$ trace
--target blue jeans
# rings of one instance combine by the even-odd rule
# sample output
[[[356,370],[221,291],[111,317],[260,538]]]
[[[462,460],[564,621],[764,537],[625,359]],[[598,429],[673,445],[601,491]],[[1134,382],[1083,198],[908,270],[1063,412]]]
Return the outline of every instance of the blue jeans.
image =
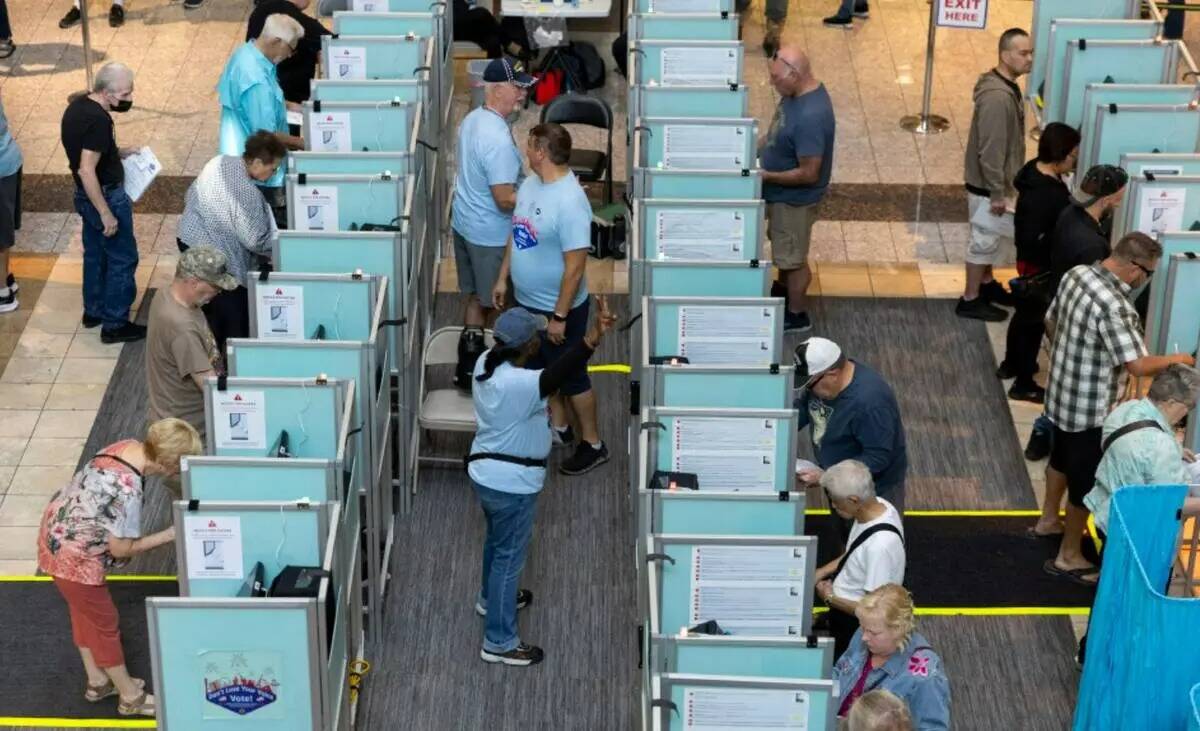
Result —
[[[75,208],[82,218],[83,268],[83,306],[85,315],[101,320],[103,330],[119,328],[129,321],[130,309],[136,295],[135,272],[139,258],[133,227],[132,202],[121,185],[106,187],[103,191],[107,205],[118,222],[118,231],[111,237],[105,237],[99,212],[81,189],[77,189],[74,200]]]
[[[487,530],[483,552],[482,578],[479,601],[487,610],[483,649],[493,653],[504,653],[515,649],[520,643],[518,634],[516,601],[519,581],[533,527],[537,494],[514,494],[491,489],[473,482],[486,520]]]
[[[863,9],[868,5],[867,0],[841,0],[840,6],[836,16],[842,18],[851,18],[855,9]]]

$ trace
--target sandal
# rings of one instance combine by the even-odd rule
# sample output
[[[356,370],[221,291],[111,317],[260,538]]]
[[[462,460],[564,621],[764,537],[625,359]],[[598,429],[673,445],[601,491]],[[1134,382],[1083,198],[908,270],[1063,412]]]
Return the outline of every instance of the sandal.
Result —
[[[5,59],[11,57],[15,51],[16,45],[11,38],[0,40],[0,59]]]
[[[1100,567],[1090,567],[1068,570],[1059,568],[1054,562],[1054,559],[1048,559],[1043,565],[1044,572],[1050,575],[1066,579],[1078,584],[1089,587],[1096,587],[1098,583]],[[1092,577],[1090,580],[1084,577]]]
[[[1027,527],[1025,532],[1027,537],[1039,539],[1044,538],[1061,538],[1064,532],[1061,522],[1054,531],[1044,533],[1037,530],[1036,526],[1031,526]]]
[[[112,681],[109,680],[101,685],[87,685],[84,696],[85,700],[91,703],[96,703],[105,699],[120,695]],[[141,679],[134,679],[134,682],[140,690],[145,687],[145,681]]]
[[[155,717],[156,713],[156,709],[153,695],[143,692],[136,698],[129,702],[122,700],[118,703],[117,713],[122,716],[138,716]]]

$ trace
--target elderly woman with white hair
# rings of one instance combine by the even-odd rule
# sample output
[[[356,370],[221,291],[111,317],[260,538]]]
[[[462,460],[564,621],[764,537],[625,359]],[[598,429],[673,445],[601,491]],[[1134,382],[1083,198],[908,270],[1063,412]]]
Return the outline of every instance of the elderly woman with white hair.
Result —
[[[906,703],[889,690],[877,689],[865,693],[854,702],[846,718],[846,731],[914,731],[913,720]]]
[[[289,134],[286,114],[288,106],[277,78],[276,65],[293,54],[304,35],[304,28],[294,19],[282,14],[273,14],[266,18],[259,36],[237,48],[226,65],[217,86],[222,112],[220,127],[219,150],[222,155],[242,157],[247,139],[260,129],[272,132],[290,149],[304,149],[304,139]],[[283,186],[283,170],[279,169],[272,177],[260,183],[260,187],[277,190]]]
[[[849,728],[870,730],[911,728],[917,731],[944,731],[950,727],[950,687],[940,658],[929,645],[925,637],[916,631],[911,594],[901,586],[890,582],[866,594],[857,603],[856,613],[861,626],[855,633],[848,649],[836,662],[833,669],[833,680],[838,693],[839,717],[849,717]],[[884,704],[868,699],[875,690],[889,692],[907,705],[912,725],[861,725],[862,716],[873,715],[874,706]],[[854,707],[866,701],[869,707],[856,712]]]
[[[855,611],[859,602],[866,593],[887,583],[903,583],[906,560],[903,529],[900,514],[890,502],[875,495],[874,481],[868,466],[856,460],[845,460],[832,466],[821,475],[820,484],[825,491],[834,512],[842,518],[852,520],[846,551],[840,556],[817,570],[815,575],[817,596],[829,606],[828,623],[835,641],[835,657],[844,651],[858,626]]]

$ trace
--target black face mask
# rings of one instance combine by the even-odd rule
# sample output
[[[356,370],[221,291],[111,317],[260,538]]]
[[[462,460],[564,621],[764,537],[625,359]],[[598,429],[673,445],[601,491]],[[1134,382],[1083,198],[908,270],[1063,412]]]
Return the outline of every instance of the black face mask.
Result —
[[[128,112],[132,108],[133,102],[127,99],[125,100],[120,100],[115,104],[110,107],[110,111],[120,113]]]

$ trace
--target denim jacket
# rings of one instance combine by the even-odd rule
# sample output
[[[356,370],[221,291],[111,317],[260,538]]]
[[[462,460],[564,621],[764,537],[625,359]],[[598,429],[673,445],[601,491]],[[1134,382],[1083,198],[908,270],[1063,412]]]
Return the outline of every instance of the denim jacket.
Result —
[[[950,687],[939,656],[929,646],[925,637],[915,631],[906,646],[891,656],[882,667],[869,671],[863,693],[877,689],[886,689],[907,702],[916,731],[945,731],[950,728]],[[850,646],[834,665],[833,677],[840,707],[842,697],[853,689],[870,654],[862,639],[861,629],[856,631],[850,642]]]

